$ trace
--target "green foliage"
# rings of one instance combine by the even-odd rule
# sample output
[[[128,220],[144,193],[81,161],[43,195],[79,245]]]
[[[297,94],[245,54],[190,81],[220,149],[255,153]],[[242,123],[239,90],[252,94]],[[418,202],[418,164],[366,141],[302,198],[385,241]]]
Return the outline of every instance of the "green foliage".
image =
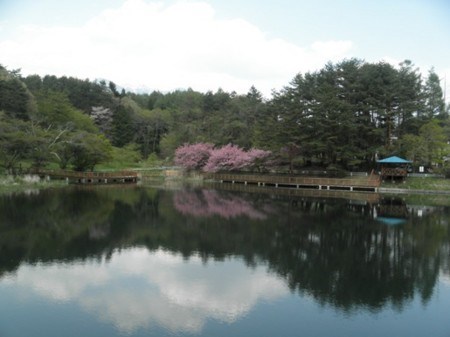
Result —
[[[8,171],[15,169],[20,160],[27,158],[30,154],[34,139],[28,131],[29,123],[21,120],[9,120],[4,114],[0,114],[0,165]]]
[[[40,122],[46,127],[52,126],[61,129],[65,128],[73,130],[81,130],[89,132],[97,132],[97,128],[91,118],[79,110],[72,106],[66,95],[62,93],[53,91],[47,91],[44,93],[39,93],[37,97],[38,103],[38,112],[32,118]]]
[[[430,164],[434,162],[435,163],[441,164],[444,156],[450,152],[449,148],[446,141],[447,140],[444,131],[440,125],[439,125],[437,120],[432,120],[420,128],[420,136],[423,140],[423,145],[426,150],[427,154],[427,162]]]
[[[435,73],[433,67],[429,72],[429,74],[425,84],[424,92],[425,96],[425,109],[424,113],[426,118],[430,119],[436,117],[443,119],[447,118],[448,116],[445,110],[445,105],[443,91],[440,85],[440,81],[438,75]]]
[[[40,88],[41,90],[45,92],[49,91],[62,93],[66,95],[72,105],[76,108],[82,110],[84,113],[89,114],[93,106],[102,106],[110,108],[114,107],[115,102],[113,93],[111,91],[104,81],[98,82],[91,82],[88,80],[82,80],[71,77],[59,77],[47,75],[42,80],[42,84],[39,84],[35,74],[24,79],[25,83],[29,83],[35,90]],[[39,91],[32,91],[36,94]]]
[[[153,153],[148,156],[148,158],[143,162],[142,166],[145,167],[158,167],[163,165],[164,163],[165,162],[157,157],[156,153]]]
[[[373,166],[375,154],[389,154],[397,148],[396,139],[402,138],[405,134],[418,134],[419,130],[426,121],[421,117],[424,113],[423,99],[427,97],[427,93],[422,91],[422,84],[419,71],[408,60],[400,64],[400,68],[396,69],[392,65],[382,62],[374,64],[353,59],[334,64],[328,64],[318,72],[297,75],[289,85],[276,93],[270,103],[271,123],[265,121],[258,125],[257,137],[284,149],[289,144],[295,144],[302,148],[301,155],[309,162],[319,163],[325,167],[330,164],[338,164],[345,168],[368,168]],[[411,152],[414,148],[406,143],[412,139],[408,136],[402,140],[403,151]],[[431,142],[431,147],[437,146],[437,142]]]
[[[133,112],[127,109],[121,104],[117,109],[113,116],[112,127],[112,144],[118,147],[122,147],[126,145],[132,141],[134,137]]]
[[[26,87],[24,83],[21,82],[18,71],[8,71],[0,65],[0,111],[5,111],[9,117],[25,120],[29,119],[29,114],[35,111],[36,109],[34,98]]]
[[[112,147],[111,155],[110,159],[103,164],[111,168],[117,168],[136,167],[141,160],[142,159],[137,144],[131,143],[121,148],[117,147]]]
[[[75,170],[79,171],[94,170],[95,165],[110,160],[112,153],[112,148],[108,140],[102,135],[98,135],[85,132],[77,132],[70,140],[68,146],[72,154],[71,162]]]
[[[402,137],[400,141],[400,152],[417,165],[426,165],[431,166],[434,164],[442,164],[445,157],[450,153],[450,149],[447,143],[447,137],[444,131],[444,128],[440,126],[438,120],[433,119],[421,127],[418,135],[411,134],[407,134]]]
[[[426,163],[427,159],[427,150],[424,144],[424,140],[421,136],[412,134],[407,134],[402,137],[400,142],[402,155],[404,155],[408,159],[412,161],[417,164],[422,164]]]
[[[369,63],[356,59],[348,59],[335,64],[329,62],[321,70],[296,75],[287,86],[274,93],[270,100],[264,100],[260,92],[253,86],[245,96],[220,90],[201,93],[188,89],[164,93],[157,91],[148,94],[120,93],[115,82],[81,80],[69,77],[31,75],[23,79],[18,71],[9,71],[0,66],[0,110],[4,110],[2,122],[6,133],[0,136],[2,140],[3,166],[14,167],[21,160],[26,160],[36,166],[59,163],[60,167],[76,166],[79,170],[89,168],[96,164],[83,158],[82,152],[86,151],[88,158],[99,152],[94,141],[101,134],[105,137],[100,143],[108,147],[110,142],[117,148],[129,149],[133,158],[136,145],[143,160],[150,156],[173,158],[175,149],[186,143],[213,143],[219,146],[231,143],[248,150],[255,147],[272,151],[282,166],[290,164],[291,170],[297,165],[333,166],[348,169],[369,169],[373,167],[375,158],[397,152],[416,161],[441,164],[449,151],[445,145],[450,136],[450,128],[438,76],[431,70],[425,84],[411,61],[406,60],[396,67],[384,62]],[[113,157],[120,161],[125,154],[113,150]],[[299,151],[285,151],[290,147]],[[86,137],[86,141],[81,140],[80,135]]]
[[[163,158],[169,158],[174,156],[175,150],[179,147],[182,142],[178,133],[171,131],[170,131],[163,136],[160,142],[160,144],[161,154]]]
[[[170,115],[167,110],[156,109],[154,110],[141,110],[136,117],[136,132],[135,139],[136,143],[140,145],[142,155],[145,160],[150,153],[160,153],[160,142],[163,135],[167,132],[170,119]]]

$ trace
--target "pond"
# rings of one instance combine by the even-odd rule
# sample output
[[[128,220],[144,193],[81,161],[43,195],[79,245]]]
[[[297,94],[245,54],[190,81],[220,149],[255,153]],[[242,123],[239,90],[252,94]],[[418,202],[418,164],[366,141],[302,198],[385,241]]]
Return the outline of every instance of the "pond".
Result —
[[[326,194],[312,195],[273,194],[268,189],[261,193],[249,190],[231,191],[212,188],[158,189],[147,187],[76,187],[0,196],[0,337],[101,336],[275,336],[450,336],[450,206],[400,198],[389,198],[371,194],[354,200],[333,198]]]

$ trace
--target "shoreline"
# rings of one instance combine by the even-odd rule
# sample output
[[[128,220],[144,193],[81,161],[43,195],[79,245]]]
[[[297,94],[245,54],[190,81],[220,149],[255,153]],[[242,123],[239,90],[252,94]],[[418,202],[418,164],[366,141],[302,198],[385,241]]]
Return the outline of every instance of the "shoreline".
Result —
[[[3,192],[20,192],[21,190],[32,189],[45,189],[51,187],[63,187],[67,184],[57,180],[52,180],[33,178],[32,176],[14,177],[6,175],[0,175],[0,194]],[[382,186],[377,187],[375,191],[368,193],[381,194],[417,195],[433,195],[450,196],[450,183],[448,188],[433,189],[421,188],[418,186],[406,186],[402,188]],[[179,182],[182,181],[188,182],[192,180],[196,181],[196,185],[202,185],[205,181],[204,177],[199,176],[191,177],[184,176],[178,172],[173,172],[174,170],[159,170],[158,175],[154,173],[147,177],[144,173],[141,176],[141,185],[145,186],[147,181],[157,178],[158,182],[165,181],[171,181],[175,180]],[[422,179],[426,180],[435,178],[427,177],[414,179]],[[358,193],[358,191],[352,191],[349,193]]]
[[[389,188],[382,187],[378,188],[378,193],[383,194],[416,194],[435,195],[449,195],[450,197],[450,190],[433,190],[415,189]]]

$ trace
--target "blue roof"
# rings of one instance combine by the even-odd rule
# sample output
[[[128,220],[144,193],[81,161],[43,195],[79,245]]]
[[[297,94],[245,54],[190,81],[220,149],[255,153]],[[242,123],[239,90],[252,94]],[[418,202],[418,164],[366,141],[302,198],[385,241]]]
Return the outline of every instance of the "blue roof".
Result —
[[[377,160],[378,163],[387,163],[398,164],[411,163],[411,161],[406,160],[402,158],[395,156],[390,156],[392,157],[385,158],[381,160]]]

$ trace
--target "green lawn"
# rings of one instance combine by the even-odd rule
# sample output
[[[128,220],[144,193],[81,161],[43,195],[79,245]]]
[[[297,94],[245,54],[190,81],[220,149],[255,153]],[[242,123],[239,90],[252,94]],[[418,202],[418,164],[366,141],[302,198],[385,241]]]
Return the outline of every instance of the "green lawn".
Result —
[[[450,190],[450,179],[439,178],[423,177],[408,177],[404,182],[396,183],[392,183],[388,181],[382,183],[381,187],[388,188],[400,188],[407,189],[430,190]]]

